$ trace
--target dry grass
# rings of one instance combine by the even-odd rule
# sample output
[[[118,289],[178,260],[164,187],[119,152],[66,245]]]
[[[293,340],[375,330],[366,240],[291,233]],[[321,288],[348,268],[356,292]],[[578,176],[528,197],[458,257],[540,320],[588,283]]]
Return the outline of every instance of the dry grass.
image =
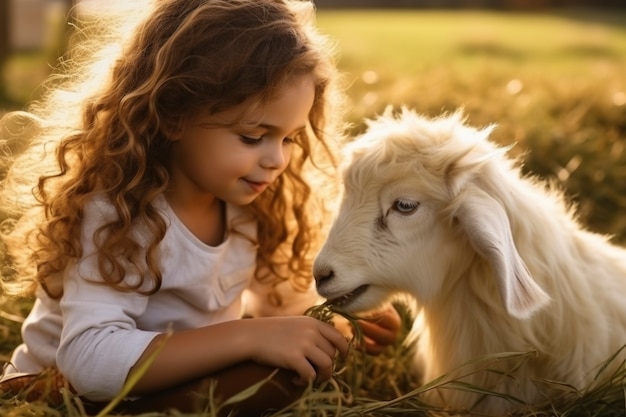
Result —
[[[432,390],[461,390],[504,397],[517,406],[511,417],[540,417],[544,416],[567,417],[600,416],[604,417],[623,416],[625,412],[626,367],[622,364],[617,373],[606,375],[604,365],[598,369],[595,382],[582,391],[557,381],[541,380],[535,381],[547,399],[543,404],[527,405],[514,396],[507,396],[466,383],[461,376],[453,379],[445,375],[421,385],[416,376],[407,371],[411,366],[411,344],[400,342],[388,348],[381,356],[373,357],[354,350],[345,362],[338,361],[333,379],[316,387],[309,387],[301,398],[283,410],[269,411],[266,416],[279,417],[317,417],[338,416],[347,417],[370,416],[446,416],[453,415],[480,416],[468,410],[446,410],[431,406],[420,399],[422,393]],[[43,404],[22,402],[15,398],[0,400],[0,416],[4,417],[25,415],[69,417],[85,415],[80,401],[65,393],[65,405],[59,409],[53,409]],[[504,352],[476,359],[465,365],[472,365],[473,372],[492,372],[496,364],[504,361],[514,370],[536,352]],[[262,381],[223,403],[192,415],[195,417],[206,416],[218,416],[222,407],[248,398],[266,381]],[[356,318],[333,311],[327,306],[318,306],[310,310],[307,314],[328,322],[334,314],[341,314],[353,322]],[[396,306],[404,320],[403,335],[407,335],[411,324],[411,312],[402,304],[397,302]],[[142,417],[154,417],[180,415],[176,410],[170,412],[141,414]],[[97,416],[107,415],[114,405],[123,398],[123,393]],[[130,389],[135,380],[130,379],[125,388]],[[606,365],[616,359],[617,353],[607,360]],[[211,399],[211,391],[201,394]],[[476,371],[476,364],[480,365]]]

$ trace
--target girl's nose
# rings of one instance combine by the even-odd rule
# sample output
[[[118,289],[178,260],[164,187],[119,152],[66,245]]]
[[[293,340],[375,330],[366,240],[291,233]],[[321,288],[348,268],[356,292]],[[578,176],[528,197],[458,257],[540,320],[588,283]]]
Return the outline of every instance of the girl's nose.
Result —
[[[261,159],[260,163],[263,168],[272,169],[279,169],[284,167],[288,159],[289,155],[289,149],[282,140],[280,141],[271,141],[265,149]]]

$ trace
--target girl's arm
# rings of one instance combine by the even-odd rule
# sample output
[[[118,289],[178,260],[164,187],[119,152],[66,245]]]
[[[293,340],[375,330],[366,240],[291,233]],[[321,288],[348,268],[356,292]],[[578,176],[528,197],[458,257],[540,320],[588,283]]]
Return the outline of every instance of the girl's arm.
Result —
[[[75,268],[72,273],[66,276],[64,297],[61,301],[64,322],[61,342],[57,354],[57,365],[80,395],[95,401],[107,401],[114,397],[121,389],[125,379],[149,360],[153,360],[146,372],[132,390],[130,395],[138,395],[170,387],[205,376],[239,362],[252,360],[261,364],[292,370],[297,374],[301,383],[330,378],[332,371],[332,363],[337,352],[343,355],[347,353],[348,343],[345,337],[332,326],[312,318],[304,316],[274,317],[232,320],[213,325],[170,333],[151,332],[138,329],[134,317],[141,317],[149,298],[133,293],[124,293],[100,284],[86,281],[79,277]]]
[[[205,376],[234,364],[247,360],[252,360],[261,364],[292,370],[299,376],[299,383],[305,384],[312,380],[319,381],[326,380],[332,375],[333,361],[337,352],[344,356],[348,350],[348,343],[344,336],[332,326],[309,317],[299,316],[236,320],[168,335],[158,335],[145,351],[131,371],[140,369],[147,360],[154,360],[145,373],[132,390],[132,394],[138,395],[173,386],[186,381]]]

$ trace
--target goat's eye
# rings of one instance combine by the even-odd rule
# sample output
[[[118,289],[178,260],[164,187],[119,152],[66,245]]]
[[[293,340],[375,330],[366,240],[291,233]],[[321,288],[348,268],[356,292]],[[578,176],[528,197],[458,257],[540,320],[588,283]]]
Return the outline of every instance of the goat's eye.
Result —
[[[405,199],[396,199],[392,205],[392,209],[397,212],[401,214],[410,214],[414,212],[419,206],[419,202],[411,200]]]

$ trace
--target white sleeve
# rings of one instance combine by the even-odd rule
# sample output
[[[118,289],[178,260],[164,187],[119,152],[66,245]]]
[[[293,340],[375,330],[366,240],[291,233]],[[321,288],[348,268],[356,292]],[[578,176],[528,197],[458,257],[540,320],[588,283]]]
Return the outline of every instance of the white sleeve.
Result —
[[[148,298],[135,292],[121,292],[103,284],[98,272],[93,240],[95,229],[103,220],[102,212],[91,207],[85,214],[85,225],[83,229],[83,249],[86,256],[66,268],[64,279],[64,294],[60,302],[63,318],[63,327],[59,348],[57,352],[57,364],[62,374],[66,376],[78,393],[92,400],[109,400],[120,392],[130,370],[151,342],[159,333],[137,329],[136,320],[146,309]]]

